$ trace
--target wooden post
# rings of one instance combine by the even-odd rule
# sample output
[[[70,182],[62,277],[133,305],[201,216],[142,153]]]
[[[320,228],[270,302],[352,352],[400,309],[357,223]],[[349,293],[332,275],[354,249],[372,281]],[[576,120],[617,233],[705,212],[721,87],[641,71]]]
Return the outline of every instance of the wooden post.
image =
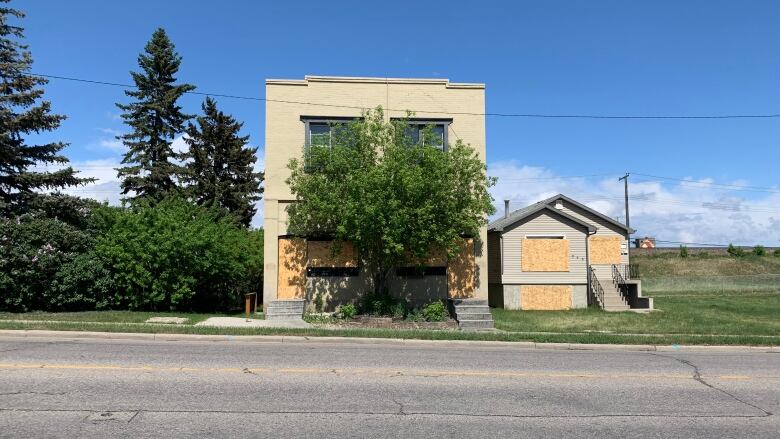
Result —
[[[251,294],[245,294],[245,301],[246,321],[248,322],[250,321],[251,301]]]

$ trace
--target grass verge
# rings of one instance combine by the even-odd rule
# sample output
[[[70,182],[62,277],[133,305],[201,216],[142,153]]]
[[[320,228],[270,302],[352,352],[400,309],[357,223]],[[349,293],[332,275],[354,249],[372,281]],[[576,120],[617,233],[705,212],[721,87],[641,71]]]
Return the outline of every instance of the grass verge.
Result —
[[[210,317],[220,317],[224,316],[235,317],[244,317],[245,313],[199,313],[165,312],[123,311],[84,311],[82,312],[61,312],[57,313],[47,312],[12,313],[0,312],[0,320],[24,320],[70,322],[126,323],[139,324],[143,323],[151,317],[181,317],[189,319],[184,325],[193,325],[202,321]],[[263,318],[262,313],[258,313],[254,318],[259,319]]]
[[[355,329],[328,329],[318,328],[298,329],[276,328],[216,328],[189,326],[148,325],[140,324],[64,322],[25,322],[1,321],[0,329],[25,330],[90,331],[108,332],[225,335],[277,335],[319,337],[323,336],[387,338],[430,340],[463,340],[552,343],[617,344],[690,345],[736,345],[775,346],[780,345],[780,337],[765,337],[745,335],[733,336],[720,335],[708,336],[678,335],[629,335],[594,333],[574,334],[543,334],[500,332],[468,332],[445,330]]]

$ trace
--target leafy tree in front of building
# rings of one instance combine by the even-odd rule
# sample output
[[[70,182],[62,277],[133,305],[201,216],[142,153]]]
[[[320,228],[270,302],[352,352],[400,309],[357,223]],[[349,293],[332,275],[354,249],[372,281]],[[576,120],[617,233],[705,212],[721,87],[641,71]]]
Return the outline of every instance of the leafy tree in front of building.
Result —
[[[121,162],[123,166],[117,169],[122,191],[131,203],[142,201],[153,204],[172,194],[180,193],[179,180],[185,169],[176,161],[183,157],[171,147],[175,136],[183,131],[184,125],[191,117],[183,112],[178,100],[183,94],[196,88],[189,84],[177,84],[176,76],[182,59],[164,30],[160,28],[156,30],[137,61],[141,72],[130,72],[137,89],[124,91],[133,101],[127,104],[116,104],[123,112],[121,116],[132,131],[118,137],[128,149]]]
[[[218,109],[215,101],[208,97],[202,105],[203,115],[197,117],[196,124],[189,123],[186,132],[185,142],[189,145],[186,180],[188,184],[188,193],[196,203],[203,206],[223,209],[238,217],[243,227],[248,227],[256,211],[255,204],[259,199],[263,190],[260,186],[263,179],[263,173],[254,171],[257,148],[248,147],[249,136],[241,136],[240,131],[243,124]]]
[[[473,148],[459,141],[443,150],[430,146],[436,142],[415,143],[408,134],[408,125],[402,120],[385,121],[383,110],[379,108],[339,129],[334,129],[330,145],[306,147],[304,160],[291,160],[288,166],[292,174],[287,181],[297,201],[288,208],[290,233],[302,236],[325,236],[351,242],[355,247],[372,278],[375,293],[384,293],[391,270],[410,259],[423,260],[432,248],[444,248],[451,257],[457,253],[460,240],[465,236],[476,237],[494,209],[488,189],[494,181],[486,176],[486,167]]]

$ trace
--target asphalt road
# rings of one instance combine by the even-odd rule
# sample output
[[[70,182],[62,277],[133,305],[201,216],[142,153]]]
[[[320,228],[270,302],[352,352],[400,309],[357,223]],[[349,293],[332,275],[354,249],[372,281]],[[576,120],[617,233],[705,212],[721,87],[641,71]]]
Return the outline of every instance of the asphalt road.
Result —
[[[734,352],[658,352],[545,350],[500,346],[423,343],[387,344],[308,341],[291,343],[220,341],[71,340],[0,337],[0,437],[358,437],[632,437],[778,437],[780,405],[780,353]]]

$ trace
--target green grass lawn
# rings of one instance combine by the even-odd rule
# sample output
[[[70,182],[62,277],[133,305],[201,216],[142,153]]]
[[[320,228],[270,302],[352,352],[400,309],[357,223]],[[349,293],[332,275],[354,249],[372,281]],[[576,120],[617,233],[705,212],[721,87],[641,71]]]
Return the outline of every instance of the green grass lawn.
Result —
[[[44,312],[16,313],[10,313],[0,312],[0,320],[24,320],[47,321],[70,322],[113,323],[119,323],[138,324],[143,323],[151,317],[183,317],[189,319],[184,325],[193,325],[210,317],[219,316],[226,316],[243,317],[245,313],[195,313],[173,312],[153,312],[131,311],[85,311],[83,312],[62,312],[58,313]],[[259,313],[254,317],[259,319],[263,317],[262,313]]]
[[[0,329],[88,330],[93,331],[237,335],[277,335],[365,337],[440,340],[477,340],[576,343],[753,345],[776,346],[780,344],[780,258],[768,257],[737,258],[718,256],[694,256],[683,259],[671,254],[657,257],[635,257],[631,259],[640,266],[644,294],[654,298],[655,312],[641,314],[629,312],[609,313],[596,309],[561,311],[511,311],[500,309],[491,310],[499,332],[468,332],[447,330],[367,329],[327,329],[317,326],[307,329],[259,328],[209,328],[192,326],[198,322],[215,315],[243,316],[243,314],[206,314],[118,311],[51,313],[36,312],[20,314],[0,313]],[[190,318],[186,325],[148,325],[142,323],[151,316],[173,316]]]
[[[596,331],[602,334],[663,334],[734,335],[750,337],[772,336],[772,344],[780,344],[780,258],[769,256],[762,257],[748,256],[737,258],[725,255],[695,255],[682,259],[675,253],[651,256],[633,256],[632,263],[638,266],[642,279],[643,295],[653,297],[655,312],[641,314],[628,312],[610,313],[597,309],[587,309],[564,311],[511,311],[494,308],[493,315],[497,328],[508,331],[530,332],[579,333]]]
[[[667,294],[654,296],[655,312],[641,314],[629,312],[611,313],[596,309],[587,309],[564,311],[512,311],[497,308],[492,311],[497,328],[508,331],[578,332],[593,331],[608,331],[614,333],[649,334],[695,334],[768,335],[780,337],[780,292],[768,293],[732,293],[684,295]]]

